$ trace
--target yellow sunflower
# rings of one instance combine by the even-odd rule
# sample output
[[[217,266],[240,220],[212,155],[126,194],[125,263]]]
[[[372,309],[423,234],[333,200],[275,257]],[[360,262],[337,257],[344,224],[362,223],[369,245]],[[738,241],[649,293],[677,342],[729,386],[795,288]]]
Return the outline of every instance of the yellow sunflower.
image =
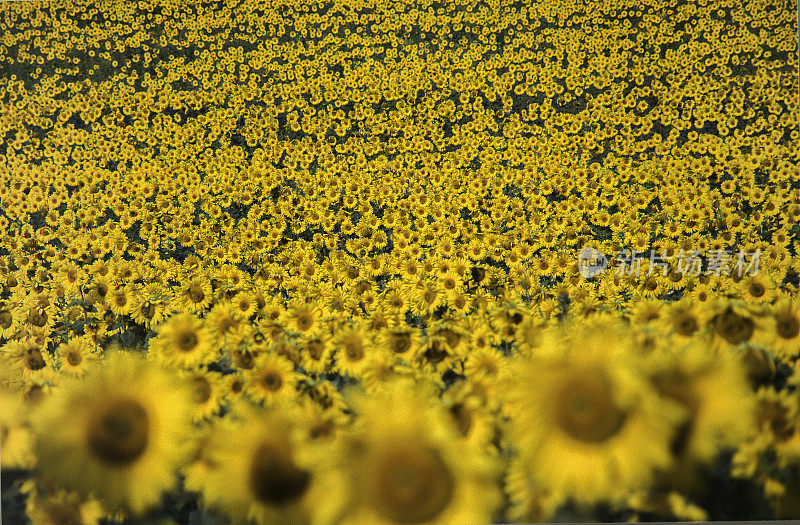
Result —
[[[284,315],[282,321],[287,330],[303,334],[307,334],[317,331],[322,313],[322,309],[316,304],[312,302],[298,302],[290,305]]]
[[[56,350],[60,363],[60,370],[76,376],[80,376],[84,375],[89,367],[99,358],[98,353],[93,343],[82,337],[74,337],[67,342],[61,344]]]
[[[669,467],[672,460],[669,450],[670,440],[684,412],[674,404],[661,400],[642,376],[641,367],[631,347],[632,337],[618,328],[608,327],[604,329],[572,330],[568,337],[553,334],[532,359],[520,359],[510,368],[506,384],[508,395],[505,408],[512,422],[511,436],[520,456],[529,466],[528,470],[535,486],[557,493],[569,494],[579,505],[617,500],[631,490],[646,488],[652,483],[655,471]]]
[[[176,469],[185,460],[187,451],[185,441],[190,421],[190,394],[175,384],[166,371],[139,357],[120,352],[90,370],[83,381],[77,378],[66,381],[41,402],[32,419],[37,441],[40,476],[57,487],[75,491],[84,496],[93,495],[110,510],[120,510],[138,514],[159,503],[161,493],[174,486]]]
[[[665,400],[679,403],[685,411],[685,416],[671,444],[671,449],[676,461],[675,470],[666,474],[671,483],[691,485],[694,466],[701,464],[707,464],[723,449],[734,448],[748,436],[753,424],[753,397],[743,363],[734,355],[709,353],[705,344],[700,341],[694,341],[687,346],[664,355],[660,363],[652,362],[648,376],[652,385]]]
[[[299,339],[300,352],[302,359],[301,365],[306,372],[310,374],[320,374],[329,371],[329,367],[333,349],[331,338],[327,332],[313,332]]]
[[[772,331],[775,335],[767,346],[770,350],[783,360],[790,361],[797,360],[800,355],[800,303],[789,296],[781,298],[772,308],[771,314],[772,320]]]
[[[205,315],[205,324],[210,334],[218,345],[222,345],[226,340],[227,337],[239,329],[243,323],[241,319],[237,316],[231,304],[226,302],[219,302]]]
[[[218,372],[203,370],[182,371],[180,375],[187,384],[187,388],[191,391],[192,411],[192,417],[194,421],[201,421],[217,413],[220,408],[222,400],[222,375]]]
[[[193,277],[186,282],[181,286],[179,297],[182,302],[182,306],[188,311],[194,313],[198,313],[204,311],[211,303],[213,299],[213,293],[211,285],[207,279],[199,277]]]
[[[298,377],[294,369],[293,363],[284,357],[273,353],[266,353],[257,357],[252,368],[244,373],[246,384],[246,391],[253,400],[270,405],[296,397],[297,393],[296,389]]]
[[[335,352],[334,359],[335,357],[334,369],[341,374],[354,377],[358,377],[368,363],[367,355],[371,350],[372,339],[371,334],[367,331],[358,322],[339,330],[333,337],[333,343]]]
[[[495,458],[469,442],[458,438],[458,432],[430,389],[414,382],[402,380],[387,386],[381,394],[369,398],[357,397],[353,399],[357,420],[352,432],[347,439],[345,456],[350,467],[349,493],[352,501],[342,523],[346,524],[365,523],[375,524],[406,523],[490,523],[502,501],[498,488],[499,469]]]
[[[185,368],[189,368],[213,362],[218,356],[218,351],[212,343],[211,338],[203,320],[199,319],[190,313],[174,314],[158,328],[158,333],[151,343],[151,349],[159,359],[170,365]]]
[[[42,343],[38,342],[35,338],[26,338],[21,340],[12,340],[0,349],[0,354],[4,355],[14,366],[21,380],[28,382],[41,382],[52,381],[56,375],[54,367],[54,361],[50,354]]]
[[[211,428],[196,459],[186,472],[186,485],[189,490],[200,492],[204,505],[223,511],[236,523],[252,522],[262,525],[274,525],[304,523],[323,525],[335,523],[342,511],[346,488],[336,464],[337,454],[329,454],[324,442],[310,443],[304,438],[308,433],[294,409],[279,407],[267,412],[246,407],[237,408],[234,412],[242,419],[224,422]]]

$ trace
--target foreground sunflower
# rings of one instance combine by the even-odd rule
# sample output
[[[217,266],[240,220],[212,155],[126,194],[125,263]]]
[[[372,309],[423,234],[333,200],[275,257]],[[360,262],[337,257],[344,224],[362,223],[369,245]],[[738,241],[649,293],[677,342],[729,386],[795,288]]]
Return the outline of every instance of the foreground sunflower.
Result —
[[[60,488],[75,491],[84,496],[94,495],[108,509],[140,514],[150,507],[159,503],[161,493],[174,485],[176,468],[185,460],[185,438],[190,420],[190,393],[176,385],[167,372],[140,357],[119,351],[99,366],[93,367],[82,381],[76,378],[64,382],[42,401],[32,420],[37,440],[36,448],[39,460],[40,478]]]
[[[308,432],[301,427],[296,409],[284,406],[266,411],[241,403],[233,408],[234,417],[222,421],[210,429],[203,441],[196,458],[186,470],[186,485],[188,489],[200,493],[206,505],[224,512],[234,523],[283,524],[319,524],[334,523],[340,514],[345,488],[335,465],[335,455],[326,453],[326,447],[312,446],[307,443]]]
[[[577,329],[568,336],[551,335],[534,357],[520,360],[513,364],[506,384],[508,389],[506,409],[511,419],[511,434],[534,492],[545,488],[552,494],[569,494],[579,505],[616,500],[631,490],[647,487],[652,481],[655,470],[669,467],[671,460],[669,451],[670,439],[683,413],[677,405],[660,399],[642,376],[631,346],[631,338],[618,328]]]
[[[343,523],[389,524],[394,523],[483,523],[491,521],[501,502],[497,480],[499,473],[495,458],[475,444],[461,439],[445,410],[435,402],[436,398],[420,385],[410,380],[396,380],[376,396],[354,400],[359,420],[347,440],[346,453],[349,461],[352,501]]]

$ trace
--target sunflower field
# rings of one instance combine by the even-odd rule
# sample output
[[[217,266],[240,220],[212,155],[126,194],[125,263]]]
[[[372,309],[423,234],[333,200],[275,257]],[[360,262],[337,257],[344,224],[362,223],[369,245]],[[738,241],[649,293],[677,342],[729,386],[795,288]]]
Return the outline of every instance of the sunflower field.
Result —
[[[798,135],[798,29],[796,5],[788,0],[540,0],[211,0],[36,0],[0,2],[0,448],[2,520],[12,525],[435,524],[800,519],[800,159]]]

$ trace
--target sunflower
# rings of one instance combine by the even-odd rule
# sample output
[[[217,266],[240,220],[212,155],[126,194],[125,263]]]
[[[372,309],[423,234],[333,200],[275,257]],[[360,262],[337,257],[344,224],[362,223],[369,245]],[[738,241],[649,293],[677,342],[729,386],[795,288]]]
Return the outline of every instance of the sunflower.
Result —
[[[117,287],[106,295],[106,302],[115,316],[121,316],[127,314],[131,311],[132,303],[132,291],[126,286],[124,287]]]
[[[718,299],[709,305],[709,318],[707,326],[711,329],[711,337],[710,344],[712,348],[721,351],[738,348],[743,344],[757,344],[763,341],[768,334],[768,312],[762,308],[733,301]]]
[[[67,342],[61,344],[56,350],[60,363],[60,370],[76,376],[81,376],[85,374],[87,369],[98,359],[98,354],[93,344],[83,337],[74,337]]]
[[[661,318],[659,324],[661,329],[672,337],[673,341],[678,345],[685,344],[694,337],[699,335],[704,332],[707,321],[706,311],[690,299],[685,298],[677,302],[671,304],[665,308],[664,314]]]
[[[278,402],[297,397],[297,377],[293,363],[284,357],[273,353],[263,354],[256,358],[253,368],[245,372],[246,391],[253,400],[269,405],[273,405]]]
[[[7,357],[15,367],[17,372],[22,380],[30,383],[51,381],[56,377],[53,359],[43,343],[41,343],[34,338],[29,337],[21,340],[13,340],[0,349],[0,353]]]
[[[198,313],[204,311],[211,303],[213,299],[213,292],[210,282],[206,279],[199,277],[195,277],[185,282],[181,288],[178,296],[182,302],[182,306],[188,311],[194,313]]]
[[[145,287],[145,289],[133,294],[131,301],[130,314],[134,322],[153,328],[161,324],[168,314],[168,308],[169,300],[151,287]]]
[[[334,369],[343,375],[348,375],[353,377],[357,377],[368,363],[367,357],[367,353],[371,351],[372,337],[359,323],[354,323],[349,326],[343,328],[336,333],[333,337],[333,346],[335,351],[334,358],[335,358]]]
[[[175,384],[166,371],[139,357],[119,352],[88,372],[83,380],[76,378],[66,381],[40,404],[31,420],[37,437],[37,450],[41,477],[61,488],[75,491],[84,496],[93,495],[110,510],[122,510],[137,515],[160,502],[160,494],[174,486],[176,469],[186,458],[185,438],[189,427],[190,401],[189,393]]]
[[[58,272],[60,276],[60,282],[64,289],[68,293],[77,293],[81,285],[85,279],[85,273],[80,266],[71,261],[69,261],[60,266]]]
[[[345,448],[347,463],[351,466],[348,492],[353,500],[343,520],[343,524],[356,523],[384,524],[395,523],[479,523],[491,521],[501,502],[497,485],[499,470],[495,459],[467,441],[458,439],[458,433],[444,409],[436,403],[435,394],[423,384],[405,381],[398,381],[370,399],[355,397],[353,401],[358,418],[352,433],[348,436]]]
[[[242,373],[238,372],[234,372],[224,376],[221,394],[226,401],[230,403],[234,402],[241,398],[246,389],[246,381]]]
[[[29,427],[28,416],[29,409],[19,395],[0,388],[0,449],[2,453],[0,457],[0,468],[9,470],[20,469],[30,469],[35,466],[36,460],[33,447],[34,437]]]
[[[95,275],[91,282],[87,285],[87,300],[92,304],[105,302],[109,292],[113,290],[114,287],[109,275]]]
[[[214,339],[218,345],[223,344],[228,336],[237,330],[243,324],[241,319],[237,316],[232,305],[226,302],[219,302],[205,315],[205,324],[210,334]]]
[[[232,308],[234,313],[240,320],[245,321],[249,319],[255,312],[257,308],[257,303],[253,292],[243,291],[237,294],[232,300]]]
[[[748,276],[739,283],[738,287],[743,298],[746,302],[759,303],[767,303],[771,302],[775,294],[775,285],[765,272]]]
[[[218,372],[203,370],[182,371],[179,375],[187,385],[187,389],[191,391],[192,411],[192,419],[196,422],[206,419],[217,413],[220,408],[222,400],[222,375]]]
[[[322,310],[318,305],[312,302],[297,302],[290,305],[284,315],[282,322],[288,330],[303,334],[314,332],[319,326]]]
[[[218,351],[213,345],[204,321],[189,313],[183,313],[172,316],[159,327],[158,333],[151,343],[151,349],[162,361],[170,365],[185,368],[189,368],[213,362],[218,356]]]
[[[416,353],[419,336],[418,329],[412,327],[407,325],[399,325],[385,328],[377,334],[377,340],[380,348],[393,355],[408,359]]]
[[[186,488],[201,494],[202,502],[208,507],[223,511],[236,523],[252,522],[262,525],[306,523],[323,525],[334,523],[341,513],[346,497],[346,487],[336,463],[336,455],[329,453],[325,442],[307,443],[308,430],[300,426],[303,419],[297,416],[295,409],[282,406],[267,412],[243,406],[235,408],[236,419],[218,424],[211,428],[194,462],[186,471]]]
[[[9,338],[19,329],[19,315],[15,309],[14,306],[3,301],[0,305],[0,338]]]
[[[774,337],[771,342],[766,346],[782,359],[788,361],[797,360],[800,355],[800,302],[795,301],[791,296],[784,296],[772,308],[771,312],[772,322],[772,330]]]
[[[683,413],[675,404],[662,401],[641,375],[641,368],[631,347],[632,338],[620,328],[572,330],[568,336],[554,334],[537,350],[535,359],[519,359],[509,370],[505,384],[508,391],[505,409],[511,418],[513,439],[536,487],[570,495],[577,503],[586,505],[620,498],[630,490],[646,488],[652,483],[655,470],[669,467],[672,459],[669,452],[670,440]]]
[[[685,416],[671,444],[671,450],[678,463],[674,478],[685,478],[685,482],[692,482],[686,471],[697,464],[708,464],[720,450],[735,447],[745,439],[752,426],[753,395],[748,383],[744,366],[735,355],[725,354],[718,355],[710,354],[702,341],[694,341],[685,347],[665,354],[659,363],[651,363],[652,368],[648,375],[650,382],[664,400],[679,403],[685,411]]]
[[[320,333],[311,333],[299,339],[300,352],[302,359],[301,365],[306,372],[312,374],[320,374],[329,370],[333,349],[330,336],[327,332]]]

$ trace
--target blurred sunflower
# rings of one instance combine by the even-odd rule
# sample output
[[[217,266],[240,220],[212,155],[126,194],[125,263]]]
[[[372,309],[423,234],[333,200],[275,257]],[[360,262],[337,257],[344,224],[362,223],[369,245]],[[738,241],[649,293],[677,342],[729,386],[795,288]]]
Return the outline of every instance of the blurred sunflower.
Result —
[[[28,419],[29,409],[19,394],[10,392],[0,386],[0,451],[0,468],[9,470],[22,469],[30,469],[34,467],[36,462],[36,457],[33,450],[34,438],[30,428]]]
[[[191,392],[192,410],[192,418],[195,422],[204,420],[217,413],[221,405],[223,392],[222,389],[222,375],[218,372],[196,369],[198,370],[182,371],[179,375],[187,385],[187,389]]]
[[[299,341],[300,352],[302,359],[301,365],[306,372],[312,374],[320,374],[328,371],[331,360],[333,348],[331,338],[326,331],[321,333],[311,333],[301,338]]]
[[[151,351],[163,362],[173,366],[188,368],[213,362],[218,356],[218,352],[213,344],[203,321],[189,312],[172,316],[159,327],[157,335],[151,342]]]
[[[40,404],[32,418],[41,479],[67,490],[73,490],[84,496],[91,494],[110,510],[123,510],[137,515],[159,502],[161,493],[174,485],[176,468],[186,459],[185,441],[190,420],[190,394],[175,384],[168,372],[139,357],[120,352],[90,370],[84,380],[76,378],[66,381]]]
[[[304,523],[324,525],[335,522],[342,511],[346,487],[336,466],[336,454],[329,454],[324,442],[309,443],[305,438],[309,431],[301,426],[303,419],[297,416],[295,409],[281,406],[268,412],[238,406],[235,411],[239,416],[235,421],[224,422],[211,428],[196,459],[186,472],[186,485],[189,490],[199,492],[205,505],[225,512],[236,523],[252,522],[262,525],[272,525]]]
[[[392,355],[408,358],[416,353],[419,335],[417,329],[406,325],[399,325],[385,328],[377,333],[377,339],[379,347]]]
[[[661,329],[666,333],[670,335],[677,346],[687,343],[691,339],[704,331],[707,323],[707,317],[703,308],[699,306],[690,299],[685,298],[667,306],[664,314],[659,323]]]
[[[734,448],[746,438],[752,426],[753,393],[750,389],[743,363],[733,355],[725,354],[720,355],[710,354],[702,341],[694,341],[687,346],[670,352],[665,352],[660,363],[651,363],[652,368],[648,375],[651,383],[663,399],[679,403],[686,413],[670,445],[671,452],[677,461],[675,470],[664,475],[676,486],[692,486],[694,466],[710,463],[719,451],[728,448]]]
[[[670,467],[672,459],[669,450],[670,440],[684,412],[674,404],[662,401],[642,376],[640,366],[631,348],[632,338],[618,328],[610,327],[598,329],[571,330],[569,336],[551,335],[532,359],[520,359],[511,367],[506,384],[508,395],[505,409],[511,418],[513,437],[535,485],[555,493],[567,494],[582,505],[618,499],[631,490],[645,488],[652,483],[655,470]]]
[[[353,501],[342,523],[388,524],[393,523],[482,523],[491,521],[501,502],[497,481],[500,473],[496,460],[465,440],[459,440],[457,432],[441,406],[437,405],[433,392],[422,385],[404,380],[388,386],[381,394],[370,398],[355,397],[353,401],[358,420],[347,440],[346,456],[350,471],[349,493]]]
[[[240,328],[242,322],[235,312],[233,306],[227,302],[219,302],[205,315],[205,325],[211,335],[218,345],[223,344],[228,336]]]
[[[358,377],[368,363],[367,354],[371,348],[371,335],[361,324],[357,322],[343,328],[333,335],[333,346],[335,351],[334,358],[334,369],[343,375],[348,375],[354,377]]]
[[[302,334],[313,332],[317,330],[321,319],[322,309],[316,304],[312,302],[298,302],[290,304],[284,315],[282,321],[287,329]]]
[[[783,360],[796,360],[800,355],[800,302],[795,300],[790,296],[783,296],[771,309],[773,339],[767,346],[771,350]]]
[[[284,357],[273,353],[267,353],[257,357],[252,368],[244,373],[246,391],[253,400],[270,405],[296,397],[297,393],[296,387],[298,378],[293,363]]]

